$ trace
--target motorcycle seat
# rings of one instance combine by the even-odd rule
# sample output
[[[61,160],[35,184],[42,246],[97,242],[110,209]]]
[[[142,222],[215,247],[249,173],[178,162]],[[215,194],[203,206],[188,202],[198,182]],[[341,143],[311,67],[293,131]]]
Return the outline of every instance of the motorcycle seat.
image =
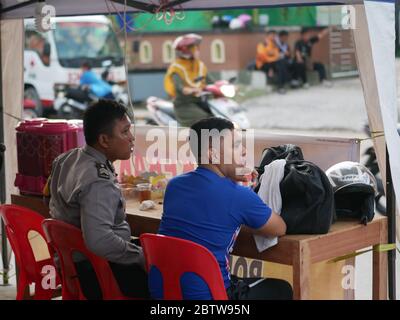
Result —
[[[89,91],[83,90],[80,88],[68,88],[66,91],[66,97],[77,101],[81,103],[91,102],[92,100],[88,92]]]
[[[172,105],[172,107],[168,105],[157,105],[157,109],[158,109],[163,112],[169,115],[174,118],[175,118],[174,109]]]

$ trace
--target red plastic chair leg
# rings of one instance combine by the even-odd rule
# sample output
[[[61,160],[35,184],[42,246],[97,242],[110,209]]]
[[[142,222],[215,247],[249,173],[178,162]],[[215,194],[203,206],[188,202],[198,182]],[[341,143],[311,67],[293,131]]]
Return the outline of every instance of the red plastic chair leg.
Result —
[[[51,299],[53,296],[53,290],[51,289],[43,289],[40,284],[36,283],[35,284],[35,292],[34,299],[37,300],[51,300]]]
[[[29,290],[29,283],[25,274],[24,273],[20,273],[18,278],[17,293],[16,300],[23,300],[24,298],[25,293],[25,289],[28,287]]]

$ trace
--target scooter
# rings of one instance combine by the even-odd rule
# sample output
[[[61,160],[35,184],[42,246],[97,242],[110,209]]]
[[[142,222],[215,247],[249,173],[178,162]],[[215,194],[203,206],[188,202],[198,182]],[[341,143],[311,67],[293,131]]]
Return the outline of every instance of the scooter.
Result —
[[[374,147],[372,146],[365,151],[364,155],[366,156],[366,160],[364,165],[368,168],[375,177],[377,182],[377,194],[375,197],[376,210],[382,215],[386,215],[386,198],[383,185],[382,178],[379,168],[377,159]],[[364,130],[369,136],[371,135],[370,130],[368,124],[364,126]],[[400,122],[397,126],[398,133],[400,136]]]
[[[29,119],[37,118],[38,116],[38,114],[36,112],[36,104],[34,100],[26,98],[24,98],[23,103],[23,114],[22,116],[24,120]]]
[[[90,92],[89,87],[85,85],[81,86],[75,86],[63,84],[55,84],[54,87],[55,95],[54,108],[59,117],[70,119],[81,119],[88,105],[99,100],[99,98]],[[123,87],[108,79],[109,71],[112,65],[109,63],[104,64],[105,68],[101,75],[102,79],[111,85],[111,99],[123,104],[127,106],[129,103],[129,98],[127,92]]]
[[[55,95],[54,108],[58,116],[71,119],[82,118],[83,114],[87,108],[89,104],[90,104],[99,100],[99,98],[91,93],[90,92],[88,86],[72,86],[61,84],[55,84]],[[111,99],[119,102],[125,105],[129,104],[128,96],[124,89],[118,85],[112,85],[112,97]]]
[[[224,80],[217,81],[213,84],[207,85],[200,95],[203,105],[207,110],[209,112],[216,117],[219,117],[227,119],[235,123],[240,129],[246,129],[250,127],[250,123],[245,113],[247,111],[232,99],[236,96],[236,88],[234,84],[235,78],[233,78],[228,81]],[[171,126],[179,126],[175,116],[173,102],[152,96],[146,100],[146,105],[151,117],[145,122],[150,125]]]
[[[69,119],[81,119],[83,115],[89,104],[99,99],[94,95],[90,94],[88,88],[84,86],[74,86],[62,84],[55,84],[54,88],[55,94],[54,109],[57,113],[58,117]]]

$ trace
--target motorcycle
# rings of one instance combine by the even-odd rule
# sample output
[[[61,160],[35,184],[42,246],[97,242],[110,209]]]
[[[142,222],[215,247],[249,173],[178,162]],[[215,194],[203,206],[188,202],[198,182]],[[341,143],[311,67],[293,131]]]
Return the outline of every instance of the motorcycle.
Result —
[[[88,106],[90,104],[99,100],[99,97],[91,93],[87,85],[81,85],[77,86],[64,84],[55,84],[54,87],[55,95],[54,108],[60,118],[74,119],[78,119],[82,118],[84,113]],[[112,92],[109,98],[125,105],[126,107],[129,103],[129,98],[125,89],[115,82],[108,80],[109,70],[112,64],[106,64],[106,68],[101,75],[102,79],[110,84]]]
[[[235,78],[233,78],[228,81],[221,80],[206,86],[200,96],[204,108],[215,117],[219,117],[227,119],[235,123],[240,129],[246,129],[250,127],[249,121],[245,113],[247,111],[232,99],[236,96],[236,88],[234,84]],[[151,117],[145,122],[150,125],[171,126],[179,126],[175,116],[173,102],[152,96],[146,100],[146,105]],[[201,81],[201,77],[194,81]],[[200,109],[203,106],[199,106]]]
[[[376,209],[381,215],[386,215],[386,200],[384,188],[382,180],[374,147],[372,146],[365,151],[364,156],[366,156],[366,160],[364,165],[369,169],[374,176],[376,180],[377,184],[377,194],[375,198]],[[369,126],[365,125],[364,129],[365,133],[370,134]],[[400,136],[400,124],[397,125],[397,130]]]
[[[99,98],[90,92],[88,86],[73,86],[62,84],[55,84],[55,97],[54,108],[58,116],[71,119],[82,118],[83,114],[87,108],[89,104],[90,104],[99,100]],[[124,89],[118,85],[112,85],[112,97],[111,99],[119,102],[127,106],[129,102],[128,96]]]
[[[37,118],[38,116],[38,114],[36,112],[36,104],[34,100],[26,98],[24,98],[23,103],[23,112],[22,117],[25,121],[25,119],[30,119]]]

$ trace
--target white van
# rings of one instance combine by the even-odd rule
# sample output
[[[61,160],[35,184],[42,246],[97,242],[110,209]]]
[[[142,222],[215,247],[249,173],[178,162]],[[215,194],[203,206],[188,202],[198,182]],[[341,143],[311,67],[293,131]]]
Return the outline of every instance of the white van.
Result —
[[[45,33],[40,33],[34,28],[34,19],[25,19],[24,77],[25,98],[33,100],[36,105],[36,112],[40,117],[46,109],[53,106],[55,84],[79,84],[81,63],[88,61],[92,66],[94,71],[100,75],[106,65],[112,65],[109,71],[108,80],[120,83],[127,81],[123,61],[123,54],[119,42],[108,18],[104,16],[80,16],[78,17],[57,17],[51,20],[55,28]]]

